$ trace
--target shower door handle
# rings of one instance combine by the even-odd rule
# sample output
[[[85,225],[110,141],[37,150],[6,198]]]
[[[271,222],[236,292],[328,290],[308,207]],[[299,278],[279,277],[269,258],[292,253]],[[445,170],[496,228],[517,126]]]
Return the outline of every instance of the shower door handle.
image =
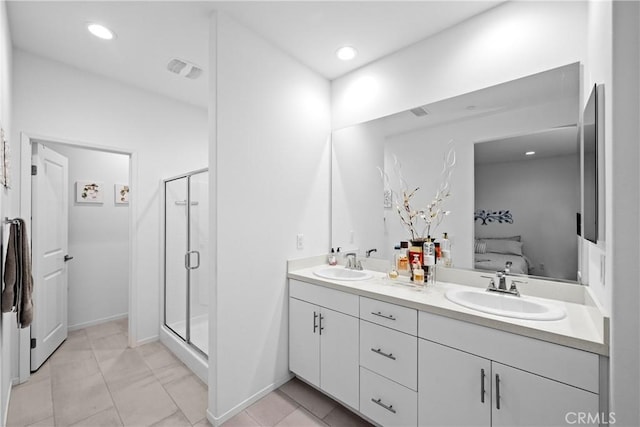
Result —
[[[199,268],[200,266],[200,253],[201,252],[193,250],[195,251],[190,251],[185,254],[185,268],[189,270],[193,270]],[[197,262],[195,266],[191,266],[191,254],[195,254],[196,256],[196,260]]]

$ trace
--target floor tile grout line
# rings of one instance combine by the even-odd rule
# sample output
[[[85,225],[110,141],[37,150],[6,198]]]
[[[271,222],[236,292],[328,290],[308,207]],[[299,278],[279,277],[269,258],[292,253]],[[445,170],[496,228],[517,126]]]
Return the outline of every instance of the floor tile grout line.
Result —
[[[252,420],[256,422],[256,424],[261,425],[259,421],[254,417],[253,417],[246,409],[241,412],[245,412],[247,416],[252,419]],[[235,415],[234,416],[235,418]]]
[[[125,425],[123,419],[117,406],[110,387],[106,379],[101,365],[98,361],[97,355],[96,354],[92,344],[92,350],[93,356],[96,361],[97,366],[108,392],[114,408],[123,427]],[[128,344],[127,347],[128,349]]]

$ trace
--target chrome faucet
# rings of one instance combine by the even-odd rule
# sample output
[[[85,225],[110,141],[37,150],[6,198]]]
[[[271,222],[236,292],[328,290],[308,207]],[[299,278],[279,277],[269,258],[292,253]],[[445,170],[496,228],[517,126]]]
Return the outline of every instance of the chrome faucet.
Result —
[[[498,283],[497,288],[494,277],[488,276],[483,276],[481,277],[489,278],[490,282],[486,290],[488,292],[495,292],[505,294],[513,295],[519,297],[520,293],[516,286],[516,283],[528,283],[524,281],[512,280],[509,288],[507,289],[506,281],[508,270],[504,271],[497,271],[496,276]]]
[[[506,290],[506,277],[508,273],[508,269],[503,271],[498,271],[496,272],[496,276],[498,280],[498,289],[501,290]]]
[[[510,269],[512,265],[512,261],[506,261],[505,266],[504,272],[506,276],[507,275],[510,273]]]
[[[357,254],[354,252],[349,252],[344,255],[346,259],[346,263],[345,267],[348,269],[357,270],[364,270],[360,261],[357,261]]]

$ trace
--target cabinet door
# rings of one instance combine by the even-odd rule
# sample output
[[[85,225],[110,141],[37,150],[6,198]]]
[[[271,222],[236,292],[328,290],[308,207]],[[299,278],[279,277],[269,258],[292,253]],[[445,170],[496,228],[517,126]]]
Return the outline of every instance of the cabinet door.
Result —
[[[576,422],[580,414],[584,414],[580,425],[598,425],[588,422],[597,420],[599,409],[599,400],[597,394],[580,389],[501,364],[492,362],[493,402],[492,418],[494,427],[503,426],[558,426]],[[592,416],[589,421],[588,413]]]
[[[329,309],[321,308],[320,346],[320,387],[328,393],[355,409],[359,409],[359,319]]]
[[[420,339],[418,355],[418,426],[491,426],[491,361],[426,340]]]
[[[303,301],[293,298],[289,298],[289,369],[296,374],[315,386],[320,386],[320,346],[319,323],[320,311],[319,307]]]

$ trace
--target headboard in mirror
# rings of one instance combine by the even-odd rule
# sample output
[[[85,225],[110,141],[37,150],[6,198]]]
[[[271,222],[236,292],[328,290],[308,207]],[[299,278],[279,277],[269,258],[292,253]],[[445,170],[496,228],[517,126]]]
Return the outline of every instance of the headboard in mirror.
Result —
[[[412,199],[412,205],[422,206],[432,200],[440,184],[444,156],[452,143],[456,154],[456,164],[450,179],[450,196],[445,199],[442,208],[451,212],[430,235],[437,237],[448,231],[451,244],[453,266],[461,268],[475,268],[475,223],[472,215],[476,209],[475,198],[474,147],[477,142],[504,139],[515,135],[540,134],[555,128],[575,129],[579,115],[580,63],[574,63],[519,79],[397,113],[389,116],[334,131],[332,135],[332,246],[361,252],[375,248],[377,258],[392,259],[394,245],[411,237],[400,222],[394,203],[385,203],[385,187],[399,195],[398,169],[408,188],[420,187]],[[390,180],[386,185],[378,169],[383,169]],[[487,206],[486,209],[504,209],[500,206]]]

